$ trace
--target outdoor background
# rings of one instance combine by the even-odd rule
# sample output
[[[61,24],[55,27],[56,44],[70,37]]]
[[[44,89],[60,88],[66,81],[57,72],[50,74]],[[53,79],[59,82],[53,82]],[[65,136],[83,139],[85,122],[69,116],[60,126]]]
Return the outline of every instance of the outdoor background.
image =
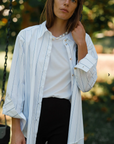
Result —
[[[85,144],[114,144],[114,0],[85,0],[83,8],[82,17],[82,23],[86,31],[91,37],[96,49],[98,56],[97,73],[98,77],[96,82],[94,86],[90,91],[85,93],[81,92],[82,96],[83,115],[84,125]],[[20,30],[30,26],[39,24],[39,18],[44,6],[46,0],[19,0],[17,1],[13,0],[12,7],[11,35],[8,50],[8,55],[7,76],[5,90],[7,86],[7,81],[10,69],[12,58],[15,41],[16,37]],[[5,0],[0,0],[0,96],[1,96],[4,62],[6,43],[6,37],[8,21],[9,5],[9,1]],[[4,117],[2,114],[2,107],[0,110],[0,123],[4,123]],[[11,117],[7,116],[8,125],[12,126],[11,125]]]

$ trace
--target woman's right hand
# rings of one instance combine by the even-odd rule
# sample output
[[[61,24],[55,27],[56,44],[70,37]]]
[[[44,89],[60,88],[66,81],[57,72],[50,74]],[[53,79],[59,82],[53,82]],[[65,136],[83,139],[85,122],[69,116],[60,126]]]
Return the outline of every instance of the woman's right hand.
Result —
[[[12,118],[12,131],[11,144],[26,144],[25,138],[21,130],[20,125],[20,119],[14,118]]]
[[[14,131],[16,132],[13,131],[11,139],[11,144],[26,144],[25,138],[22,132],[20,131]]]

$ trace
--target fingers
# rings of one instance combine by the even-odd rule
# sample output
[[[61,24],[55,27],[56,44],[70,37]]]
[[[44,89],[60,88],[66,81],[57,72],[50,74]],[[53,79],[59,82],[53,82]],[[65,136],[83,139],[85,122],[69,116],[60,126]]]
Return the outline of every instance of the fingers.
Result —
[[[84,31],[85,31],[84,27],[80,21],[79,22],[80,27],[81,26]]]
[[[77,28],[78,26],[82,26],[80,27],[83,28],[83,26],[79,20],[76,27]]]
[[[85,30],[81,22],[79,21],[78,20],[77,26],[73,29],[72,33],[76,33],[74,32],[81,30],[85,33]]]
[[[79,24],[83,29],[83,26],[81,22],[79,20]]]
[[[22,144],[26,144],[26,142],[24,138]]]

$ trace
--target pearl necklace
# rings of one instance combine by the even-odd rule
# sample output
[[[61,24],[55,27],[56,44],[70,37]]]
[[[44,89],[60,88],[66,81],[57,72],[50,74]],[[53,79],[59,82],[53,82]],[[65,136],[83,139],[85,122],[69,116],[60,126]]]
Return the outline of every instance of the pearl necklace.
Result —
[[[60,37],[52,38],[52,40],[58,39],[66,35],[67,34],[69,33],[67,32],[65,32],[65,33],[59,36]]]

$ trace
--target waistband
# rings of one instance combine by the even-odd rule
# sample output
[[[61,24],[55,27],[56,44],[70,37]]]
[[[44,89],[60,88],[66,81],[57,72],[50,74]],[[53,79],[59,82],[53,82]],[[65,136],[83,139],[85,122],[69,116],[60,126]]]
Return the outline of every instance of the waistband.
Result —
[[[66,101],[70,103],[71,104],[69,99],[61,98],[50,96],[52,97],[45,97],[42,99],[43,101],[48,100],[53,100],[62,101]]]

